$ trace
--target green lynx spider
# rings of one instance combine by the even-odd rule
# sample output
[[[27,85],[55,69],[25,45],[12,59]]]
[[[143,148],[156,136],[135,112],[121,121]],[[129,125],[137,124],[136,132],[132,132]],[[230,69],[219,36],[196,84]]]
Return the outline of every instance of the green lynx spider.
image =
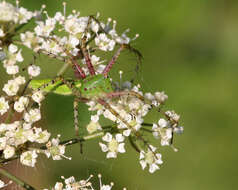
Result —
[[[53,93],[57,94],[62,95],[74,96],[74,101],[73,105],[74,109],[74,124],[75,130],[77,137],[79,134],[78,109],[78,102],[87,102],[93,100],[98,103],[102,105],[107,109],[122,122],[129,128],[134,131],[134,135],[147,144],[139,132],[134,130],[132,126],[122,117],[108,104],[106,100],[122,96],[133,96],[143,101],[145,101],[143,96],[136,92],[132,91],[114,91],[112,83],[108,75],[112,67],[116,62],[122,50],[127,49],[135,53],[139,61],[142,57],[139,51],[130,46],[130,44],[120,44],[120,46],[106,66],[102,73],[96,74],[94,66],[92,64],[89,54],[90,50],[87,50],[86,46],[87,46],[86,38],[83,38],[79,47],[78,56],[74,57],[70,56],[70,63],[73,67],[75,76],[78,80],[69,79],[65,79],[61,76],[59,76],[52,80],[53,79],[32,80],[28,86],[35,91],[42,91],[48,93]],[[89,71],[89,75],[87,76],[81,67],[76,61],[80,58],[84,58]],[[50,40],[54,40],[53,38]]]

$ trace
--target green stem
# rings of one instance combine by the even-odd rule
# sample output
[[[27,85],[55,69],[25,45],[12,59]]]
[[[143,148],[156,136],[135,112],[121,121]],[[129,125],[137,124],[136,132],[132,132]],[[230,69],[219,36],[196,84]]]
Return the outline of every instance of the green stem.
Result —
[[[36,190],[35,188],[23,181],[15,176],[11,174],[7,171],[2,168],[0,168],[0,174],[4,175],[4,176],[13,181],[17,184],[26,189],[27,190]]]

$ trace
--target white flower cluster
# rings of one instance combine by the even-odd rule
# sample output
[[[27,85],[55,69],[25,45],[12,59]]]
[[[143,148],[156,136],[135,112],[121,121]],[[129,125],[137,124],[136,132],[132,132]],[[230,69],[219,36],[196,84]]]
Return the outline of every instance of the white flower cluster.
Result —
[[[93,176],[94,175],[90,175],[90,177],[88,179],[84,180],[75,181],[77,180],[72,176],[68,178],[64,178],[63,176],[60,178],[64,179],[64,183],[60,182],[57,182],[53,188],[50,190],[95,190],[95,189],[90,181],[90,180]],[[112,182],[108,185],[102,184],[102,182],[101,178],[102,178],[101,174],[98,175],[100,185],[98,190],[111,190],[114,184]],[[126,190],[126,188],[123,188],[123,190]],[[45,189],[43,190],[47,190],[49,189]]]
[[[40,128],[32,127],[33,124],[19,121],[14,122],[9,124],[4,123],[0,124],[0,151],[4,151],[2,156],[4,159],[8,159],[12,158],[17,154],[15,153],[20,151],[22,146],[30,143],[32,144],[46,144],[47,149],[42,150],[34,146],[30,147],[26,147],[27,151],[23,151],[20,156],[20,160],[22,164],[32,167],[34,167],[39,153],[42,153],[49,157],[51,156],[53,160],[60,160],[61,157],[68,158],[64,156],[65,150],[65,145],[59,145],[59,138],[53,139],[49,142],[50,134],[47,130],[43,130]]]
[[[0,3],[0,8],[1,12],[0,13],[0,22],[3,23],[8,23],[8,24],[12,22],[14,25],[19,24],[23,24],[28,22],[28,21],[36,14],[22,7],[15,7],[11,4],[4,1],[3,1],[1,2]]]
[[[8,44],[0,44],[1,51],[5,55],[1,60],[6,71],[11,77],[3,86],[2,90],[5,95],[0,96],[0,115],[4,121],[0,125],[0,143],[1,159],[10,159],[15,157],[13,156],[20,156],[20,160],[22,164],[32,167],[34,167],[39,153],[43,153],[48,157],[52,157],[53,160],[58,160],[64,157],[65,149],[65,145],[59,145],[59,137],[53,139],[49,141],[51,134],[46,130],[34,126],[41,118],[41,113],[40,109],[42,100],[44,100],[44,94],[40,91],[34,92],[26,90],[28,83],[26,82],[40,74],[40,67],[32,64],[28,66],[28,77],[19,76],[20,67],[20,63],[24,61],[21,51],[14,43]],[[19,24],[23,24],[33,17],[33,13],[21,7],[22,8],[15,7],[4,1],[0,3],[0,20],[1,26],[8,26],[14,28]],[[0,40],[4,41],[4,37],[7,31],[0,29]],[[44,146],[45,144],[46,149],[39,149]],[[0,27],[1,28],[7,28],[5,27]]]
[[[111,106],[112,109],[116,111],[119,115],[118,117],[111,112],[113,110],[107,109],[93,101],[88,103],[89,109],[91,111],[96,111],[97,115],[91,117],[91,121],[87,128],[90,134],[102,129],[99,123],[99,118],[101,114],[106,118],[116,123],[116,127],[118,131],[118,133],[114,135],[108,131],[101,139],[106,143],[99,143],[100,146],[103,152],[107,152],[106,158],[116,158],[118,153],[126,153],[124,139],[134,137],[141,139],[141,135],[146,128],[143,127],[144,119],[149,112],[152,108],[156,108],[160,109],[161,105],[163,105],[168,98],[168,96],[163,92],[155,92],[154,94],[148,93],[143,94],[138,85],[129,90],[140,95],[145,100],[142,100],[137,97],[132,95],[120,96],[119,98],[109,99],[107,103]],[[172,145],[173,132],[182,133],[183,127],[178,126],[180,116],[173,111],[167,111],[162,113],[166,119],[160,118],[157,124],[153,124],[149,132],[153,133],[154,136],[161,139],[161,146]],[[146,165],[149,164],[149,172],[153,173],[158,169],[159,169],[158,165],[163,163],[161,159],[161,154],[157,153],[157,149],[153,146],[149,144],[145,144],[148,150],[146,151],[140,148],[140,163],[145,170]],[[174,150],[176,150],[173,146]]]
[[[116,32],[116,22],[109,18],[106,24],[98,20],[99,14],[95,17],[87,16],[80,16],[79,12],[74,11],[70,14],[66,15],[66,5],[64,2],[64,13],[58,12],[52,17],[48,15],[43,6],[40,12],[46,14],[46,19],[37,21],[33,31],[27,31],[20,34],[21,41],[16,42],[11,38],[18,26],[27,22],[39,13],[34,13],[22,8],[15,7],[4,1],[0,3],[0,24],[6,25],[12,28],[0,27],[0,48],[0,61],[2,62],[7,74],[11,77],[3,86],[2,90],[5,94],[0,97],[0,114],[5,120],[0,126],[0,151],[2,151],[1,158],[6,159],[10,159],[16,156],[20,156],[21,163],[28,166],[34,167],[39,153],[42,153],[54,160],[59,160],[63,158],[72,159],[65,156],[65,150],[66,144],[60,144],[59,137],[49,140],[51,134],[46,130],[36,127],[36,122],[40,121],[41,117],[41,103],[44,99],[44,93],[40,91],[32,91],[27,88],[30,81],[41,74],[41,68],[35,64],[31,64],[25,69],[28,73],[27,78],[19,75],[21,63],[25,60],[22,55],[22,50],[15,44],[21,44],[33,50],[34,52],[47,54],[48,56],[62,60],[75,66],[74,63],[82,68],[79,73],[83,79],[94,71],[90,70],[90,66],[94,66],[95,74],[105,74],[105,68],[108,69],[104,64],[104,59],[92,54],[98,50],[103,52],[103,55],[110,51],[114,50],[116,45],[119,45],[122,49],[127,46],[130,42],[138,37],[138,34],[133,38],[129,38],[126,34],[129,30],[120,35]],[[119,153],[126,153],[125,145],[127,138],[139,154],[139,162],[144,170],[148,166],[151,173],[159,169],[158,165],[162,164],[161,155],[155,147],[151,145],[145,137],[144,133],[153,134],[154,138],[159,138],[161,146],[172,146],[173,136],[174,132],[179,134],[183,132],[183,127],[179,126],[180,116],[173,111],[162,111],[162,107],[165,103],[168,97],[164,92],[146,93],[142,92],[139,85],[132,87],[126,87],[120,92],[116,90],[110,95],[105,94],[104,103],[91,99],[87,102],[90,111],[94,111],[90,121],[86,128],[88,132],[91,136],[99,131],[103,134],[102,141],[99,145],[108,158],[116,158]],[[90,182],[87,180],[76,181],[72,177],[65,180],[65,186],[61,183],[57,183],[54,189],[57,190],[93,189]],[[157,124],[146,125],[145,121],[147,116],[153,108],[162,115]],[[99,121],[102,116],[114,122],[109,131],[102,126]],[[110,190],[113,185],[101,185],[99,190]],[[112,59],[113,62],[119,56],[120,52],[119,50]],[[81,59],[81,63],[76,62]],[[12,32],[10,36],[8,32]],[[10,39],[6,38],[8,35]],[[89,65],[89,58],[91,62]]]
[[[34,13],[22,7],[16,7],[11,4],[6,2],[7,1],[1,1],[0,4],[0,21],[1,25],[0,30],[0,50],[2,49],[2,45],[4,45],[6,38],[16,32],[18,26],[26,23],[34,16],[36,16],[37,12]],[[14,62],[18,61],[21,62],[21,58],[20,53],[16,53],[17,50],[14,48],[9,51],[9,56],[13,55],[12,61]],[[14,65],[10,65],[12,66],[8,68],[10,74],[11,73],[17,72],[17,67],[14,67]],[[15,57],[15,56],[19,56],[20,57]],[[1,56],[0,59],[1,61]]]
[[[123,34],[119,35],[116,30],[116,22],[115,20],[111,26],[111,18],[108,19],[107,23],[102,22],[98,20],[99,14],[95,18],[90,16],[80,16],[80,12],[73,11],[70,15],[66,15],[65,11],[66,7],[66,3],[63,3],[64,7],[64,13],[58,12],[52,17],[49,17],[46,11],[44,12],[48,18],[44,21],[36,21],[36,26],[33,31],[26,31],[25,33],[21,33],[20,36],[22,44],[32,49],[36,52],[44,53],[52,57],[57,58],[61,60],[70,59],[76,57],[81,60],[81,66],[84,72],[88,74],[88,69],[86,66],[84,57],[82,55],[82,51],[81,47],[85,46],[86,51],[90,54],[96,50],[100,50],[104,52],[113,51],[116,44],[129,44],[133,40],[134,40],[138,37],[138,33],[134,38],[130,38],[125,34],[130,30],[126,30]],[[89,55],[91,59],[92,64],[95,68],[96,73],[101,73],[105,67],[105,65],[101,64],[105,61],[98,61],[101,59],[95,55]],[[94,45],[89,46],[90,42],[94,42]],[[60,31],[60,35],[56,35],[59,33]],[[34,70],[40,70],[35,68]],[[34,74],[31,75],[35,76]]]

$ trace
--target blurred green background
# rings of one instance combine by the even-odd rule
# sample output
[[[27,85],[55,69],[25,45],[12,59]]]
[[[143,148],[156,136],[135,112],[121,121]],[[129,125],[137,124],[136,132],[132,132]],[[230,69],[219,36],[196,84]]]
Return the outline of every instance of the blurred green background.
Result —
[[[112,160],[106,160],[98,145],[97,139],[84,144],[84,155],[80,155],[78,144],[68,149],[66,155],[72,156],[73,160],[51,161],[41,158],[36,170],[24,168],[25,176],[30,176],[34,172],[41,172],[40,177],[27,181],[34,184],[40,188],[52,186],[63,175],[67,177],[73,175],[79,179],[86,178],[91,174],[102,173],[104,183],[114,182],[116,190],[125,187],[130,190],[155,190],[160,189],[193,190],[210,189],[214,190],[237,189],[238,181],[238,153],[237,149],[238,141],[237,137],[238,131],[237,124],[238,90],[237,86],[238,78],[238,0],[232,0],[141,0],[69,0],[67,4],[67,13],[74,9],[80,10],[82,15],[94,14],[100,12],[105,21],[109,16],[118,21],[117,30],[122,31],[129,27],[131,36],[139,32],[140,36],[133,45],[142,52],[144,59],[140,74],[136,80],[142,84],[145,91],[165,91],[168,95],[167,108],[173,109],[181,115],[181,121],[185,128],[184,134],[175,138],[175,144],[180,150],[177,154],[167,147],[160,149],[164,163],[159,171],[153,174],[142,170],[139,164],[137,153],[128,146],[128,153],[120,155],[118,159]],[[50,95],[43,105],[44,113],[41,125],[55,134],[62,134],[62,140],[74,136],[73,123],[72,98],[53,95]],[[62,0],[21,0],[21,4],[31,10],[40,9],[41,4],[47,4],[47,10],[51,16],[57,10],[62,10]],[[135,65],[134,56],[124,52],[120,59],[120,66],[113,70],[112,77],[118,77],[117,70],[122,68],[125,72],[125,77],[130,76],[132,67],[127,64]],[[47,64],[48,60],[43,58],[38,59],[38,63],[47,65],[43,70],[42,77],[53,77],[56,69],[60,68],[60,64]],[[89,121],[89,114],[85,105],[80,106],[80,121],[83,126]],[[156,117],[151,116],[148,121],[157,121]],[[69,71],[66,75],[73,75]],[[31,60],[32,56],[25,59]],[[5,75],[1,75],[1,81]]]

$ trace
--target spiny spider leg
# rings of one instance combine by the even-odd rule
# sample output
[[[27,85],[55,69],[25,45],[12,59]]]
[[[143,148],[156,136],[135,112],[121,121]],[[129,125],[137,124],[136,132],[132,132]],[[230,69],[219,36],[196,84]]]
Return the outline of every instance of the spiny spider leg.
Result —
[[[79,136],[79,129],[78,114],[78,103],[79,101],[77,97],[75,97],[74,100],[73,104],[74,112],[74,124],[75,128],[76,136]]]
[[[68,85],[66,86],[72,90],[72,94],[75,96],[73,105],[74,111],[74,125],[76,136],[80,137],[79,136],[79,130],[78,113],[78,102],[80,101],[84,102],[88,100],[84,98],[81,98],[81,94],[79,92],[75,87],[73,83],[73,82],[68,81],[66,80],[61,76],[59,76],[52,80],[48,83],[46,83],[39,87],[36,91],[38,91],[42,90],[50,85],[52,85],[59,81],[63,82],[61,83],[55,87],[50,90],[52,91],[57,88],[57,87],[63,83],[63,84]]]
[[[109,63],[107,65],[103,71],[102,73],[106,78],[107,76],[110,71],[112,67],[116,62],[116,61],[118,58],[121,52],[121,51],[126,47],[122,44],[118,50],[116,52]]]
[[[62,79],[63,78],[59,76],[57,77],[54,79],[53,79],[49,82],[44,84],[38,88],[37,87],[36,91],[40,91],[48,87],[49,86],[54,84],[59,81],[63,82]],[[51,91],[55,90],[53,89],[55,88],[51,89]]]
[[[76,78],[83,79],[86,77],[85,73],[77,62],[76,59],[78,57],[74,56],[73,56],[67,51],[68,50],[63,47],[65,46],[60,45],[57,40],[53,37],[47,38],[43,36],[43,38],[46,38],[47,40],[51,40],[55,42],[64,49],[65,53],[70,57],[67,59],[66,59],[51,53],[43,50],[42,51],[38,51],[39,53],[42,52],[48,55],[50,55],[51,58],[55,58],[60,60],[66,63],[67,61],[72,64],[72,67],[74,71],[75,75]]]
[[[127,49],[131,52],[132,52],[136,55],[137,59],[136,71],[139,70],[139,66],[143,57],[141,53],[136,49],[129,44],[120,44],[120,47],[113,57],[111,61],[109,62],[107,66],[104,70],[103,73],[105,77],[106,77],[112,66],[115,62],[119,55],[122,50],[122,49],[126,48]],[[91,20],[95,21],[99,26],[99,29],[101,29],[97,32],[100,33],[102,32],[108,34],[108,31],[104,30],[104,29],[101,24],[99,20],[92,15],[89,16],[89,17],[87,29],[86,29],[87,31]],[[97,35],[95,33],[86,43],[85,41],[85,46],[87,46],[90,42],[94,40]],[[134,80],[133,78],[132,81]],[[86,51],[85,53],[87,53]]]
[[[91,62],[91,60],[87,49],[85,45],[86,38],[85,36],[82,40],[82,44],[81,48],[83,55],[85,59],[86,64],[88,68],[90,75],[93,75],[91,76],[95,75],[95,70]]]
[[[73,64],[72,68],[73,67],[75,77],[79,79],[83,79],[86,78],[86,74],[85,73],[77,62],[73,57],[71,60]]]
[[[145,98],[140,94],[134,91],[120,91],[116,92],[111,92],[106,94],[106,97],[111,98],[123,96],[127,95],[128,96],[132,96],[136,97],[142,101],[144,102],[145,100]]]
[[[90,75],[93,75],[91,76],[95,75],[95,70],[92,64],[89,53],[88,52],[86,43],[87,39],[87,35],[86,37],[88,30],[88,29],[90,25],[92,17],[89,17],[85,33],[86,34],[83,38],[81,42],[81,50],[86,62],[86,64],[88,68]]]

